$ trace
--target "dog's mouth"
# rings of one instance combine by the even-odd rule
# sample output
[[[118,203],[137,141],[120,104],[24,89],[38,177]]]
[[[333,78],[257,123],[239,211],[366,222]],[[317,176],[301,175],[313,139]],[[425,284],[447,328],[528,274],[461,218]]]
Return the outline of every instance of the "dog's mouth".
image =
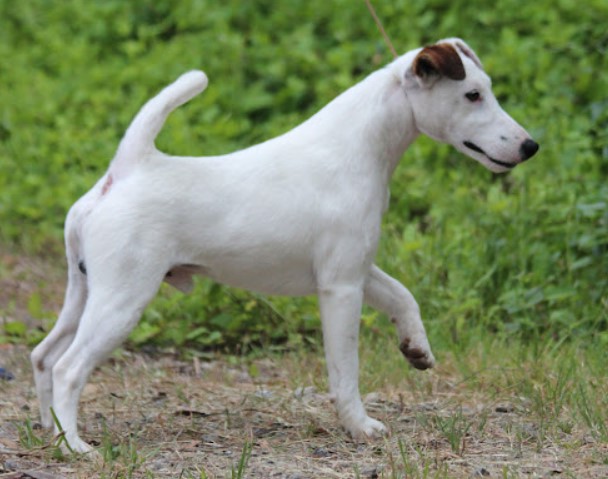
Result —
[[[468,148],[472,150],[485,156],[488,160],[497,165],[510,169],[514,168],[517,164],[504,162],[503,161],[497,160],[491,157],[481,148],[475,144],[469,141],[464,141],[463,144]]]

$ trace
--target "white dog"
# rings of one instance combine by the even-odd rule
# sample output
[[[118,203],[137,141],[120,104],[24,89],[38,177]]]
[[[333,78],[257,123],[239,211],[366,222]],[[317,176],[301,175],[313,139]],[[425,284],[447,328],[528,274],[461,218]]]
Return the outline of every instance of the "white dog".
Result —
[[[229,285],[275,295],[318,295],[330,386],[342,425],[358,440],[386,433],[385,425],[367,415],[358,391],[358,341],[361,306],[364,302],[387,314],[396,326],[403,355],[418,369],[432,368],[434,361],[416,301],[406,288],[373,264],[380,233],[381,217],[388,204],[388,181],[404,152],[420,133],[450,144],[495,172],[506,172],[535,154],[538,147],[525,130],[503,111],[492,94],[490,80],[474,52],[461,39],[450,39],[407,53],[343,93],[307,121],[277,138],[229,155],[213,157],[173,157],[156,150],[154,141],[169,113],[205,89],[208,78],[199,70],[186,73],[148,102],[131,123],[105,176],[69,210],[65,230],[69,277],[64,306],[52,332],[31,354],[43,426],[52,426],[51,406],[73,451],[86,452],[92,449],[77,433],[77,408],[82,388],[96,365],[125,339],[164,280],[182,290],[190,289],[193,275],[202,275]]]

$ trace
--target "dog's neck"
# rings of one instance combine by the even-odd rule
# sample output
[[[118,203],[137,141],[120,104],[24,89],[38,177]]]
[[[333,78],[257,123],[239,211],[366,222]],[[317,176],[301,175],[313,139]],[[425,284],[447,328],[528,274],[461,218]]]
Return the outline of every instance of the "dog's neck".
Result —
[[[370,168],[381,173],[384,182],[388,183],[393,172],[406,149],[419,135],[410,105],[401,83],[395,76],[392,70],[387,67],[373,73],[337,97],[309,119],[284,136],[292,141],[296,138],[310,145],[315,144],[323,148],[336,149],[336,155],[342,157],[343,161],[358,169]]]

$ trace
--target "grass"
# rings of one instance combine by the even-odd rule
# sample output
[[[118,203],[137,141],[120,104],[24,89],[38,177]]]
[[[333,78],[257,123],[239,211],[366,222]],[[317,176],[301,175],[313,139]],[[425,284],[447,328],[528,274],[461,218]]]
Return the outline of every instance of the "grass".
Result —
[[[473,422],[463,415],[462,408],[460,408],[444,417],[438,415],[434,417],[434,429],[442,433],[445,438],[449,442],[452,452],[459,455],[463,455],[466,446],[465,445],[466,437],[473,424]]]
[[[242,479],[245,475],[246,468],[251,456],[253,445],[249,442],[245,442],[243,446],[242,452],[236,467],[232,465],[231,474],[232,479]]]

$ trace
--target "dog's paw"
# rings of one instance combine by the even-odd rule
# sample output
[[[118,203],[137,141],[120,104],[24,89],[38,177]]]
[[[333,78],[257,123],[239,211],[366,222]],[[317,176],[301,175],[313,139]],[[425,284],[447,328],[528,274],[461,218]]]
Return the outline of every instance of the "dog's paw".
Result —
[[[348,429],[353,439],[357,442],[367,442],[367,441],[388,435],[389,431],[383,423],[366,415],[365,419],[355,426]]]
[[[413,344],[409,338],[405,338],[400,344],[399,349],[409,362],[417,369],[423,370],[434,367],[435,359],[432,353],[428,347]]]
[[[66,438],[67,446],[64,441],[60,445],[62,452],[66,453],[72,453],[86,455],[84,456],[93,460],[97,460],[101,458],[101,456],[98,451],[95,450],[94,447],[84,441],[78,437],[74,437],[70,439]]]

